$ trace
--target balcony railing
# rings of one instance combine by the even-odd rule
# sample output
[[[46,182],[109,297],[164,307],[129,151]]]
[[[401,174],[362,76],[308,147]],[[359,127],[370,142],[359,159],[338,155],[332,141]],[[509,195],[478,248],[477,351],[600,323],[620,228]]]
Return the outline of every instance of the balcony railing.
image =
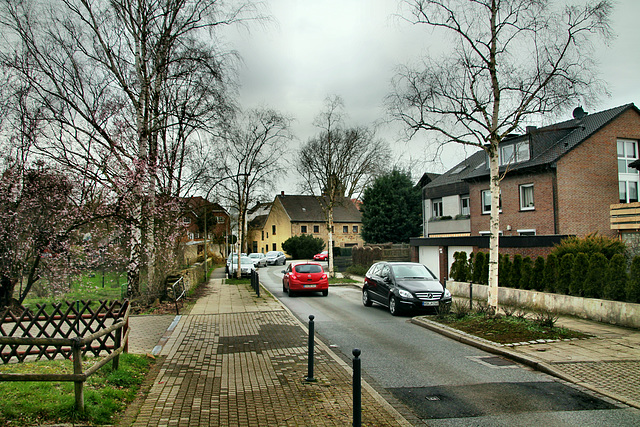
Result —
[[[616,230],[640,230],[640,202],[633,203],[623,203],[610,205],[610,219],[611,229]]]

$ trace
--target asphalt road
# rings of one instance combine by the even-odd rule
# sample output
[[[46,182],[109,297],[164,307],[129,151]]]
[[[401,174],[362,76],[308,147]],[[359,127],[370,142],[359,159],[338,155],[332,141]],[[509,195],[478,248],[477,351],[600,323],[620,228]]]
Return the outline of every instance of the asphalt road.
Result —
[[[315,315],[315,334],[343,358],[351,359],[354,347],[361,349],[362,366],[365,377],[371,378],[375,387],[384,389],[396,399],[395,404],[405,405],[416,417],[432,426],[530,426],[534,425],[557,426],[640,426],[640,411],[504,359],[452,340],[408,322],[410,316],[394,317],[383,306],[363,307],[360,288],[347,286],[331,287],[327,298],[318,293],[289,297],[282,290],[282,265],[259,269],[260,281],[302,321],[308,323],[309,314]]]

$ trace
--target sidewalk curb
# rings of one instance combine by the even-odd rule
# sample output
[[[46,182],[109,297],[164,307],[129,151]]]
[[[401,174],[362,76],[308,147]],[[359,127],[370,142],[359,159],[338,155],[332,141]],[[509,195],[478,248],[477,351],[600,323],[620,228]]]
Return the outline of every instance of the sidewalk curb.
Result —
[[[398,422],[398,425],[410,427],[413,425],[407,420],[385,399],[363,378],[361,381],[361,386],[369,392],[371,396],[393,416],[394,420]],[[351,375],[353,374],[353,369],[328,346],[321,339],[315,339],[315,345],[324,351]],[[261,288],[273,298],[282,308],[286,312],[293,318],[300,327],[308,333],[308,325],[296,317],[290,309],[283,304],[281,300],[274,295],[264,286],[260,283]]]
[[[481,339],[472,335],[464,333],[421,317],[413,317],[410,322],[430,330],[457,341],[496,355],[503,356],[536,370],[553,376],[608,397],[632,407],[640,409],[640,403],[606,390],[601,389],[591,384],[581,381],[576,378],[557,369],[548,363],[516,352],[486,340]]]

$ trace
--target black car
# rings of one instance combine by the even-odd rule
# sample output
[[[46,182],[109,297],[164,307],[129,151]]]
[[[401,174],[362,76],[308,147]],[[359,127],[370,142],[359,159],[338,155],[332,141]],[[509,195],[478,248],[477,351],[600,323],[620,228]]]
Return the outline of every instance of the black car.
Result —
[[[366,274],[363,288],[362,301],[365,306],[371,306],[374,302],[388,307],[392,315],[399,315],[402,311],[415,310],[435,309],[451,304],[452,299],[451,294],[437,279],[435,275],[425,266],[419,263],[403,262],[380,262],[373,265]]]

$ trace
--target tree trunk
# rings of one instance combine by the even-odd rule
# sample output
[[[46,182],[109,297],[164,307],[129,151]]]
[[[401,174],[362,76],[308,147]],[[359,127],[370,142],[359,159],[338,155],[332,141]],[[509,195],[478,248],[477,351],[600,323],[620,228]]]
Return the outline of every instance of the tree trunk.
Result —
[[[333,244],[333,229],[334,225],[333,212],[333,205],[331,205],[328,211],[328,263],[329,277],[334,277],[334,265]]]
[[[488,304],[496,313],[498,308],[498,273],[499,251],[499,232],[500,228],[499,217],[500,207],[499,166],[498,145],[497,141],[492,141],[489,152],[490,172],[491,213],[490,218],[489,269],[488,286]]]

